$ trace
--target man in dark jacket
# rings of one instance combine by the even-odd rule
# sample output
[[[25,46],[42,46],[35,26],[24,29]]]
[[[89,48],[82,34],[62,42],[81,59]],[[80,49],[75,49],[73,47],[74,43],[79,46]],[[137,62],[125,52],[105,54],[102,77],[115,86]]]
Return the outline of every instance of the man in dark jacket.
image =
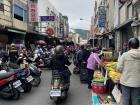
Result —
[[[72,63],[70,61],[69,63],[68,57],[66,57],[64,53],[64,49],[63,46],[58,45],[58,47],[57,45],[55,49],[55,53],[52,57],[51,64],[50,63],[52,70],[58,70],[61,74],[62,72],[63,77],[65,81],[69,81],[69,79],[71,74],[67,66],[68,66]]]
[[[90,47],[89,45],[85,45],[83,50],[82,51],[82,60],[83,62],[87,62],[87,60],[91,52]]]

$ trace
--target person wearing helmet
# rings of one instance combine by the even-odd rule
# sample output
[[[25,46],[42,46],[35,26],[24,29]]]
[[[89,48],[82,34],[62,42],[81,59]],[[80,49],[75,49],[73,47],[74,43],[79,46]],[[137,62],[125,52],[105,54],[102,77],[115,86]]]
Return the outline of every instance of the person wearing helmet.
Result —
[[[56,46],[55,50],[55,54],[52,56],[51,65],[52,70],[57,70],[62,73],[65,81],[68,82],[69,82],[69,79],[71,74],[67,66],[68,66],[72,63],[70,62],[69,62],[68,58],[64,53],[64,47],[60,45],[59,45],[57,46]]]
[[[140,83],[140,57],[139,42],[138,38],[131,38],[128,43],[129,51],[122,54],[122,55],[119,59],[118,61],[117,68],[120,72],[121,74],[120,82],[122,91],[122,103],[123,101],[122,105],[130,105],[129,101],[130,103],[131,101],[132,105],[139,105],[138,103],[138,99],[137,99],[139,95]]]
[[[14,61],[15,63],[18,57],[18,51],[15,44],[13,42],[10,46],[10,48],[8,52],[9,58],[10,61],[14,63]]]

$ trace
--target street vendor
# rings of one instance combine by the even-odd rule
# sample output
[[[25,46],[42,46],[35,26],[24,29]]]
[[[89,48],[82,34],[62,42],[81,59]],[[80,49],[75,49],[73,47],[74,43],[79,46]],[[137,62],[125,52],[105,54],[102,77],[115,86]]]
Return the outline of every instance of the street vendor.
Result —
[[[123,55],[119,58],[117,66],[117,68],[121,73],[121,77],[120,81],[122,92],[122,100],[123,104],[121,105],[130,105],[130,102],[132,103],[131,105],[139,105],[138,103],[138,99],[137,99],[139,94],[140,84],[140,50],[138,49],[139,47],[139,40],[136,38],[131,38],[129,41],[128,46],[130,50],[127,52],[123,53]]]
[[[97,54],[98,50],[97,49],[93,49],[93,50],[90,55],[87,61],[87,65],[88,77],[88,89],[91,89],[93,87],[91,85],[94,73],[94,71],[96,68],[96,64],[99,63],[97,64],[102,65],[102,62],[100,58],[99,57],[98,52]]]

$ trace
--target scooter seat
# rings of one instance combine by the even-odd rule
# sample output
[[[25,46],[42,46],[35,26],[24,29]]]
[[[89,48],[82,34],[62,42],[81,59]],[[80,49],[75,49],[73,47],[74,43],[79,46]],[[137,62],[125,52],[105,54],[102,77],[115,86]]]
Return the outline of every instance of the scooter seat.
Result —
[[[13,72],[17,73],[23,70],[21,68],[15,69],[11,68],[7,68],[7,69],[9,72]]]
[[[5,79],[13,75],[15,73],[11,72],[8,72],[4,73],[0,73],[0,80],[3,79]]]

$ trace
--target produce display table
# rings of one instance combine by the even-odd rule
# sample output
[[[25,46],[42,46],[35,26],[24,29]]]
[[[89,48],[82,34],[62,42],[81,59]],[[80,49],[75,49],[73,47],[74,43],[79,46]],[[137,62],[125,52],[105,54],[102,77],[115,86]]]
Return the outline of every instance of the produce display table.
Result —
[[[121,94],[119,89],[117,88],[119,87],[120,73],[117,72],[116,67],[117,62],[105,62],[105,65],[103,69],[101,66],[101,69],[95,72],[94,75],[94,79],[92,83],[93,83],[92,88],[93,86],[92,90],[93,88],[93,92],[97,94],[95,97],[97,97],[97,98],[99,101],[100,102],[96,105],[120,105],[121,101]]]

